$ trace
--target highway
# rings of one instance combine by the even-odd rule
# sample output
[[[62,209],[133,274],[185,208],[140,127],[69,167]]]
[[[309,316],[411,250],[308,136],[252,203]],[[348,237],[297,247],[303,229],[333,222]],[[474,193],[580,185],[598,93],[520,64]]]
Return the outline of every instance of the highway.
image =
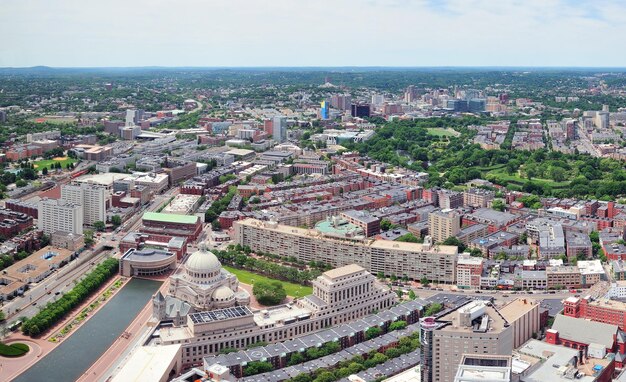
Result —
[[[87,250],[82,252],[79,257],[60,269],[56,270],[49,276],[34,287],[25,292],[23,296],[15,298],[1,306],[7,317],[7,321],[20,317],[31,317],[39,311],[40,307],[45,306],[49,301],[54,301],[60,297],[62,293],[74,287],[74,280],[81,278],[103,260],[112,254],[110,251],[102,251],[94,256],[94,251],[102,247],[100,245],[94,250]]]

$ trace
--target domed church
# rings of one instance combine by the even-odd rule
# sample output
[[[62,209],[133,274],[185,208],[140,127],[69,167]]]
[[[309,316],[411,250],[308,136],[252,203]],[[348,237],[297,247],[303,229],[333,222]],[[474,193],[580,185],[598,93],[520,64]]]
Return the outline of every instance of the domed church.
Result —
[[[187,314],[197,312],[243,305],[247,306],[250,302],[250,296],[247,291],[238,289],[239,283],[236,276],[225,270],[215,255],[209,251],[205,245],[201,245],[198,251],[194,252],[176,271],[169,279],[169,290],[166,297],[159,292],[153,297],[153,317],[160,321],[171,321],[176,325],[183,325],[186,321]]]
[[[205,245],[201,245],[198,251],[194,252],[187,260],[169,279],[169,295],[188,303],[197,311],[218,309],[241,305],[248,305],[250,301],[249,293],[243,290],[238,290],[239,284],[237,277],[224,269],[215,255],[207,249]]]

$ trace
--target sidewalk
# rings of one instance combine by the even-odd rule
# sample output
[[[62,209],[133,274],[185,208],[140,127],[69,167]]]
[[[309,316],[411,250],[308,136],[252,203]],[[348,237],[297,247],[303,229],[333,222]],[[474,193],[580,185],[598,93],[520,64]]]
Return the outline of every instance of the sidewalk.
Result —
[[[150,319],[152,315],[152,299],[144,307],[130,324],[122,335],[116,339],[114,343],[107,350],[76,382],[105,380],[111,375],[110,370],[115,367],[119,368],[134,346],[138,346],[137,342],[144,330],[148,328]],[[159,289],[162,293],[166,292],[170,285],[165,281]]]

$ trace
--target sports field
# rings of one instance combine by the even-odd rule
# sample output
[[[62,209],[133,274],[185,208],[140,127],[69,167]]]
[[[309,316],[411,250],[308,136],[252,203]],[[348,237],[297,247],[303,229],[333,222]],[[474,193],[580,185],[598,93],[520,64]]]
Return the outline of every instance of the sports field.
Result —
[[[37,169],[42,169],[46,167],[50,170],[52,164],[58,162],[60,162],[63,168],[65,169],[66,165],[69,163],[73,163],[77,162],[77,160],[66,156],[67,157],[56,157],[52,159],[42,160],[34,162],[34,167]]]
[[[312,287],[297,284],[274,279],[270,278],[247,271],[234,268],[227,266],[223,266],[223,268],[237,276],[238,280],[242,283],[250,285],[254,285],[255,282],[262,281],[277,281],[282,283],[287,295],[292,297],[297,298],[312,294]]]

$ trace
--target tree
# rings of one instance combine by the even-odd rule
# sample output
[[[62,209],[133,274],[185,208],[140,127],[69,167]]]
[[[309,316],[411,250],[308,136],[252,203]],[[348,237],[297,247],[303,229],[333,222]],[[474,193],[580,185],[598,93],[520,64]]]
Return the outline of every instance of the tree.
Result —
[[[90,246],[94,244],[94,238],[93,240],[94,232],[93,230],[85,230],[84,233],[84,242],[86,246]]]
[[[459,252],[463,252],[465,250],[466,246],[466,245],[457,238],[455,237],[449,237],[445,240],[444,240],[442,244],[445,245],[457,246],[459,251]]]
[[[325,371],[321,373],[314,379],[314,382],[333,382],[337,379],[334,374],[334,373],[329,371]]]
[[[17,179],[15,183],[16,187],[20,187],[18,188],[24,187],[28,184],[27,183],[26,181],[22,179]]]
[[[394,228],[394,226],[390,221],[386,219],[382,219],[381,223],[380,224],[380,229],[383,231],[387,231],[393,228]]]
[[[443,305],[439,303],[433,303],[429,305],[424,314],[425,318],[426,317],[432,316],[438,313],[442,310],[443,310]]]
[[[419,238],[417,238],[414,234],[410,233],[408,233],[406,234],[401,236],[396,239],[396,241],[404,242],[419,243],[423,243],[423,239]]]
[[[374,326],[376,327],[372,327],[366,330],[365,335],[366,340],[367,340],[380,336],[383,332],[383,331],[380,327]]]
[[[96,221],[93,223],[93,227],[98,231],[101,232],[105,231],[106,227],[105,223],[102,221]]]
[[[414,300],[415,300],[417,296],[416,295],[414,291],[412,290],[410,290],[408,294],[409,299]]]
[[[505,206],[502,200],[498,199],[497,199],[492,202],[492,209],[502,212],[505,208]]]
[[[307,361],[306,357],[301,353],[299,352],[294,352],[296,353],[292,353],[290,357],[287,366],[292,366],[303,363]]]
[[[114,226],[117,227],[121,225],[122,221],[121,217],[118,215],[114,215],[111,217],[111,221]]]
[[[282,283],[278,281],[260,281],[255,283],[253,287],[253,294],[259,303],[266,305],[276,305],[281,303],[286,297],[286,293]]]
[[[420,280],[421,285],[424,286],[428,286],[430,283],[429,279],[424,276]]]
[[[392,322],[389,327],[389,331],[401,330],[406,328],[407,326],[407,322],[402,320],[397,320],[399,321]]]
[[[48,169],[47,167],[43,167],[42,171],[42,175],[46,176],[47,174],[48,176]]]
[[[244,371],[244,376],[250,376],[271,371],[273,370],[272,364],[266,361],[252,361],[245,366]]]

